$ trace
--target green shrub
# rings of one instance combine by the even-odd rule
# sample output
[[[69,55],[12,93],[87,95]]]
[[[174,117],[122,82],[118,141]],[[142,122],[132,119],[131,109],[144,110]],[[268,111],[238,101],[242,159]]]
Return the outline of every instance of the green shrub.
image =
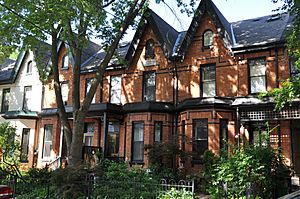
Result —
[[[96,176],[100,176],[96,179],[95,188],[94,186],[93,196],[97,198],[121,198],[128,199],[136,197],[143,198],[155,198],[157,191],[158,186],[158,182],[153,176],[149,174],[143,169],[137,167],[133,167],[128,170],[128,165],[124,163],[106,162],[104,167],[96,170],[101,173],[96,173]]]
[[[283,162],[283,159],[278,152],[269,146],[254,146],[250,145],[240,149],[236,148],[230,156],[231,157],[219,157],[218,161],[212,164],[212,167],[207,167],[206,174],[210,180],[209,181],[207,190],[212,197],[213,198],[226,197],[231,198],[242,197],[246,197],[246,195],[250,195],[254,198],[258,197],[263,198],[268,198],[277,197],[287,192],[288,188],[284,186],[284,182],[289,174],[289,170]]]
[[[175,188],[171,188],[169,191],[161,193],[158,197],[158,199],[192,199],[193,197],[193,196],[192,192],[187,191],[184,189],[176,190]]]

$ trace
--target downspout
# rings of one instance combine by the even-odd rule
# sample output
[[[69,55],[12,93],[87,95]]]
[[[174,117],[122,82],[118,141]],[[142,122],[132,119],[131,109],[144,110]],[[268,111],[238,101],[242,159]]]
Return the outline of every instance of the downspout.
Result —
[[[106,155],[106,145],[107,131],[108,126],[107,123],[107,112],[104,112],[104,116],[103,118],[104,122],[104,126],[103,139],[103,147],[102,151],[105,158]]]
[[[37,164],[35,165],[35,156],[37,156],[38,152],[38,148],[35,147],[38,146],[39,138],[39,127],[38,122],[39,118],[35,120],[35,130],[34,141],[34,145],[32,159],[32,165],[30,166],[34,167],[35,166],[33,165],[37,166]]]
[[[239,107],[237,107],[236,110],[236,133],[235,137],[237,141],[238,150],[240,147],[240,118]]]
[[[100,149],[101,145],[101,124],[102,126],[101,118],[99,118],[98,121],[98,146]]]
[[[278,55],[278,50],[276,47],[275,52],[275,66],[276,80],[276,86],[278,89],[279,85],[279,70]]]
[[[177,145],[179,146],[178,128],[178,120],[179,116],[178,109],[177,111],[179,97],[178,92],[178,84],[179,86],[178,77],[178,72],[176,63],[177,59],[176,58],[178,57],[174,57],[174,73],[175,73],[174,75],[175,79],[176,83],[175,81],[175,86],[176,86],[174,90],[175,92],[175,99],[174,104],[175,112],[175,116],[174,120],[175,124],[175,132],[174,132],[176,144]],[[176,166],[175,166],[176,164],[176,158],[177,160],[176,156],[174,159],[173,167],[175,170]]]

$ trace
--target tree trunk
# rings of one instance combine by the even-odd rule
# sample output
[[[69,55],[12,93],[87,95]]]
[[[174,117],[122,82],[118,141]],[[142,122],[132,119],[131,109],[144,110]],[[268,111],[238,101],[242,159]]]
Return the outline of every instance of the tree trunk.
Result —
[[[73,138],[71,143],[70,152],[68,159],[68,162],[70,166],[75,166],[81,164],[83,160],[82,157],[83,140],[84,122],[85,114],[80,111],[72,113],[74,117],[73,126]]]

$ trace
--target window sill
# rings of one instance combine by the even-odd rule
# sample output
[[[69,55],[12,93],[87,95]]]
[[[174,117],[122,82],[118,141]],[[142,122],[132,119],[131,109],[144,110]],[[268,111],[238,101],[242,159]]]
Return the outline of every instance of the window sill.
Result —
[[[46,163],[51,162],[51,158],[50,157],[48,158],[42,158],[41,162],[48,162]]]
[[[131,167],[135,165],[140,165],[144,166],[145,162],[144,164],[144,161],[133,161],[129,162],[129,163]]]
[[[149,66],[155,66],[157,63],[156,59],[154,57],[153,59],[147,58],[144,62],[144,66],[148,67]]]
[[[200,165],[204,164],[204,160],[202,159],[193,159],[191,162],[192,166],[195,165]]]

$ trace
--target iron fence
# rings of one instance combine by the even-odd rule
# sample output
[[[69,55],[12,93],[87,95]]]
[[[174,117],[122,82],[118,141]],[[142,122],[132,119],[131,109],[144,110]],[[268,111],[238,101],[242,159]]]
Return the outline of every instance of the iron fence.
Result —
[[[153,199],[157,198],[162,194],[172,189],[179,190],[183,190],[189,192],[194,197],[194,181],[184,180],[177,181],[173,180],[169,180],[163,179],[159,182],[156,180],[147,179],[131,178],[122,178],[121,176],[114,180],[98,177],[94,175],[87,175],[82,181],[74,182],[84,193],[83,193],[86,199],[106,199],[111,198],[134,199],[141,199],[139,198],[148,199]],[[37,181],[32,181],[21,178],[16,175],[2,175],[0,179],[0,184],[7,185],[13,189],[14,193],[12,198],[30,198],[38,196],[40,198],[48,199],[51,198],[57,198],[57,194],[55,189],[48,179]]]

